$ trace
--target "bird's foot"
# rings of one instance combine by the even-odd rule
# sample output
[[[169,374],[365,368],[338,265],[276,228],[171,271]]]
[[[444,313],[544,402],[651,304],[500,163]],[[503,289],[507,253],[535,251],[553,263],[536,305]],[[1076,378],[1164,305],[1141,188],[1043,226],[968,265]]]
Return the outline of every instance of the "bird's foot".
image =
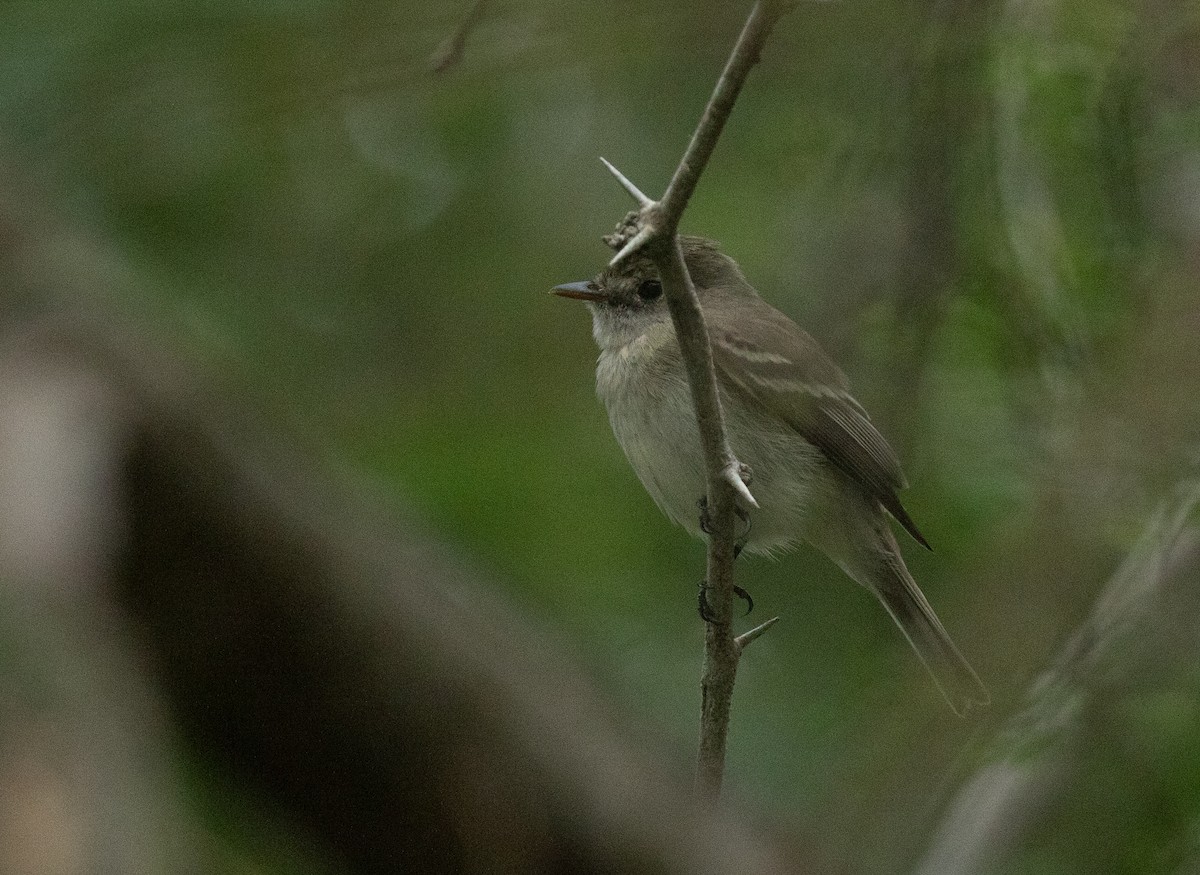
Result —
[[[702,620],[707,623],[713,623],[717,621],[708,602],[706,593],[709,588],[706,580],[701,580],[698,591],[698,600],[699,614]],[[753,611],[754,601],[748,592],[742,587],[734,585],[733,592],[737,597],[745,602],[747,606],[745,614],[747,616]]]
[[[735,512],[745,526],[744,530],[735,543],[734,550],[734,559],[737,559],[747,544],[752,528],[752,520],[748,512],[743,509],[739,506],[735,506]]]
[[[698,589],[698,597],[699,617],[706,623],[710,624],[716,622],[716,618],[712,613],[711,609],[706,596],[708,585],[706,580],[701,580]]]
[[[746,526],[735,544],[735,559],[746,545],[752,528],[752,520],[748,512],[739,505],[735,505],[735,514]],[[708,504],[707,496],[702,496],[697,503],[699,511],[699,522],[701,531],[706,535],[712,535],[712,522]]]

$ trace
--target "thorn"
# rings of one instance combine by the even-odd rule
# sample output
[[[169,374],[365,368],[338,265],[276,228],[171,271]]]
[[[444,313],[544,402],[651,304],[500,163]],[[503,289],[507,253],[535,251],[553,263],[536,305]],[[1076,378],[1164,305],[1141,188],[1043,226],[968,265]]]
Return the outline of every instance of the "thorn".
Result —
[[[735,462],[726,466],[722,472],[722,477],[732,486],[739,497],[754,510],[760,508],[740,474],[739,465]]]
[[[763,634],[779,621],[780,617],[777,616],[770,619],[758,626],[735,638],[735,643],[740,650],[744,650],[747,646]]]
[[[601,156],[599,159],[604,165],[614,176],[621,185],[633,198],[640,208],[644,208],[654,203],[654,201],[646,195],[631,181],[626,177],[611,163]]]
[[[647,227],[643,227],[635,234],[611,260],[609,266],[615,266],[627,258],[641,248],[644,244],[650,240],[653,235],[653,230]]]

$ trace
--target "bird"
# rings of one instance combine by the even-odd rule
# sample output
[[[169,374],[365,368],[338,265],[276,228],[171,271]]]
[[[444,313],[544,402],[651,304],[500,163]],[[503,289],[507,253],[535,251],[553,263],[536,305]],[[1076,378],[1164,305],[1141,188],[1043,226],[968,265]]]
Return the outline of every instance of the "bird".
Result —
[[[680,235],[680,246],[705,319],[730,446],[737,459],[749,468],[757,508],[740,508],[748,526],[740,545],[748,553],[769,554],[789,551],[807,542],[877,597],[909,642],[952,709],[961,716],[990,700],[977,674],[960,652],[907,568],[887,517],[893,518],[918,544],[930,546],[896,494],[908,486],[897,456],[852,394],[847,378],[812,337],[758,294],[735,261],[709,239]],[[706,471],[687,374],[658,272],[651,258],[638,252],[590,280],[557,285],[551,293],[586,302],[593,318],[593,336],[600,350],[595,381],[616,439],[640,481],[666,516],[696,537],[705,537],[706,522],[696,506],[706,493]]]

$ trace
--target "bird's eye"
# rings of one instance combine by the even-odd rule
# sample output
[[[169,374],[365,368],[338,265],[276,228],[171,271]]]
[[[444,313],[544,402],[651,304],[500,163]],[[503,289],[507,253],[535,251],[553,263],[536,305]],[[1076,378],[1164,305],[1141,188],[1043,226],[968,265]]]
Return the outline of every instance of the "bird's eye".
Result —
[[[651,301],[656,299],[661,296],[662,292],[661,281],[652,279],[643,281],[638,288],[638,294],[641,299],[645,301]]]

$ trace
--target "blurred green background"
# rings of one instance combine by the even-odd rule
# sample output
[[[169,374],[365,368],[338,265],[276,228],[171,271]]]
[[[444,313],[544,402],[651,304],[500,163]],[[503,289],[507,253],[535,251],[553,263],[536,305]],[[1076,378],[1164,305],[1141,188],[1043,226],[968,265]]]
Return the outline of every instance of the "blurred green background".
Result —
[[[126,0],[10,0],[0,7],[0,141],[9,162],[43,186],[51,209],[118,251],[128,295],[95,303],[157,328],[208,383],[264,412],[280,436],[311,449],[337,474],[397,493],[506,588],[508,599],[559,632],[607,690],[686,764],[694,748],[703,629],[694,604],[704,549],[660,516],[619,453],[593,389],[594,347],[585,310],[545,294],[552,285],[594,275],[610,255],[599,239],[629,207],[596,158],[603,154],[652,195],[665,187],[741,24],[748,4],[491,2],[456,67],[434,75],[428,61],[469,4],[246,0],[188,4]],[[740,671],[730,746],[729,789],[832,872],[898,872],[919,856],[940,808],[1093,600],[1196,451],[1200,402],[1200,6],[1191,2],[847,0],[800,5],[780,26],[752,77],[684,220],[684,230],[718,239],[766,298],[812,332],[850,375],[859,396],[899,452],[913,485],[904,500],[937,552],[902,543],[915,576],[994,695],[990,714],[965,723],[949,712],[879,605],[813,553],[739,563],[740,582],[756,597],[754,620],[784,618],[749,654]],[[1200,860],[1200,712],[1195,648],[1151,677],[1124,678],[1090,706],[1067,801],[1053,808],[1004,872],[1176,872]]]

